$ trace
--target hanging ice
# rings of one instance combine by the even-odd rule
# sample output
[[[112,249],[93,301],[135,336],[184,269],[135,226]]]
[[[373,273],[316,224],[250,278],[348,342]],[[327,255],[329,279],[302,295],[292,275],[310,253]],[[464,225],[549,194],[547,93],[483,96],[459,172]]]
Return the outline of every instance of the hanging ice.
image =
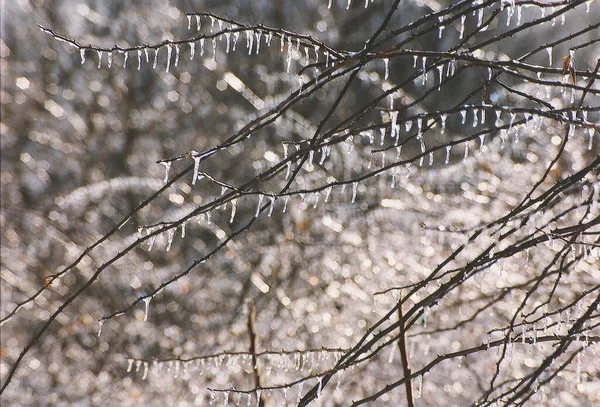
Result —
[[[231,208],[231,215],[229,223],[233,223],[235,217],[237,205],[237,198],[230,200]]]
[[[84,64],[86,60],[85,49],[83,48],[80,49],[81,64]]]
[[[147,297],[143,299],[145,306],[144,322],[148,320],[149,310],[149,305],[152,298],[153,297]]]
[[[169,229],[167,233],[168,237],[167,238],[167,244],[166,251],[170,251],[174,238],[175,233],[175,229],[171,228],[172,229]]]
[[[467,111],[468,110],[462,110],[460,111],[461,117],[461,124],[463,124],[464,125],[466,121]]]
[[[358,187],[358,182],[353,182],[352,187],[352,197],[351,202],[354,203],[356,199]]]
[[[103,52],[99,50],[98,52],[97,50],[98,56],[98,63],[97,68],[100,68],[102,64],[102,58]]]
[[[174,66],[177,67],[179,62],[180,56],[180,47],[177,43],[175,46],[176,54]]]
[[[442,37],[443,32],[445,28],[445,25],[442,24],[443,20],[443,17],[439,17],[438,19],[440,26],[439,24],[438,31],[438,39],[441,39]]]
[[[385,58],[383,59],[384,63],[384,79],[387,80],[389,75],[389,58]],[[82,62],[83,64],[83,61]]]
[[[139,49],[137,50],[138,62],[138,70],[142,69],[141,68],[142,54],[142,53],[141,49]]]
[[[274,209],[275,203],[275,197],[273,196],[271,196],[269,197],[270,201],[268,215],[266,216],[271,217]]]
[[[190,60],[193,60],[195,52],[195,42],[193,41],[189,43],[190,49]]]
[[[168,161],[164,161],[160,163],[165,166],[165,173],[164,182],[167,183],[169,174],[170,167],[171,169],[172,162]]]
[[[127,64],[128,56],[128,52],[124,51],[123,54],[124,52],[123,68],[126,68]]]
[[[105,321],[106,320],[102,319],[98,321],[99,323],[99,328],[97,336],[99,337],[101,335]]]
[[[254,38],[253,33],[250,31],[246,31],[246,36],[248,52],[248,56],[252,54]]]
[[[158,59],[159,48],[156,48],[154,54],[153,69],[156,69],[157,65]]]
[[[196,155],[196,156],[193,157],[194,161],[194,171],[193,176],[192,185],[196,185],[195,184],[198,178],[198,174],[201,158],[201,157]],[[192,152],[192,154],[197,154],[196,152]]]
[[[451,150],[451,145],[447,145],[446,148],[446,153],[445,162],[443,163],[447,164],[449,163]]]
[[[447,116],[449,116],[445,113],[440,116],[440,120],[441,132],[442,134],[445,133],[446,129],[446,124]]]
[[[259,216],[262,203],[264,196],[261,194],[259,194],[258,199],[258,203],[256,208],[255,217],[257,217]]]
[[[199,15],[194,16],[196,17],[196,21],[197,31],[199,32],[201,29],[201,16]]]
[[[465,27],[466,15],[462,15],[460,21],[460,27],[459,36],[459,40],[462,40],[464,35]]]
[[[112,51],[110,52],[108,52],[108,68],[111,68],[112,66],[113,56]]]
[[[422,58],[422,85],[425,85],[427,78],[426,64],[427,58],[428,57],[424,56]]]

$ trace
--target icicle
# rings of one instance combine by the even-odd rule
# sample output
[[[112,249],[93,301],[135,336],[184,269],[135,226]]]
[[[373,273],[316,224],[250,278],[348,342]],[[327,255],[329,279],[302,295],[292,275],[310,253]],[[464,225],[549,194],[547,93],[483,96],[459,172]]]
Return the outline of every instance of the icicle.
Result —
[[[134,361],[134,359],[128,358],[128,362],[127,373],[130,373],[132,369]]]
[[[481,125],[484,125],[486,121],[486,109],[481,109],[480,112],[480,121]]]
[[[108,68],[111,68],[112,66],[113,56],[112,51],[110,52],[108,52]]]
[[[142,377],[142,380],[146,380],[149,368],[149,363],[146,361],[143,362],[144,369]]]
[[[156,69],[157,65],[158,59],[159,48],[156,48],[154,54],[153,69]]]
[[[385,141],[386,128],[380,128],[380,145],[383,146]]]
[[[273,196],[271,196],[269,197],[270,201],[268,215],[266,215],[270,218],[272,215],[274,209],[275,203],[275,197]]]
[[[325,191],[325,195],[324,202],[327,203],[329,202],[331,193],[332,191],[332,186],[328,186]]]
[[[150,59],[149,54],[149,50],[148,48],[144,48],[146,63],[149,63]]]
[[[442,65],[438,65],[437,67],[439,79],[438,87],[438,91],[442,90],[441,89],[441,87],[443,80],[443,67]]]
[[[449,163],[451,150],[451,145],[447,145],[446,148],[446,153],[445,162],[443,163],[447,164]]]
[[[201,16],[199,15],[194,16],[196,17],[196,23],[197,31],[200,32],[201,28]]]
[[[190,60],[194,60],[193,59],[195,55],[195,45],[196,45],[194,41],[193,41],[189,43],[190,49]]]
[[[264,198],[265,197],[261,194],[259,194],[259,197],[257,206],[255,214],[255,217],[258,217],[260,213],[261,205]]]
[[[463,126],[466,122],[467,112],[467,110],[462,110],[460,111],[461,117],[461,124],[463,124]]]
[[[106,320],[102,319],[98,321],[99,323],[99,328],[97,336],[100,337],[101,334],[103,329],[103,326]]]
[[[127,64],[128,56],[128,52],[122,52],[124,53],[123,68],[126,68]]]
[[[179,62],[180,56],[180,47],[177,43],[175,46],[176,53],[174,66],[177,67]]]
[[[329,0],[328,5],[328,9],[331,9],[332,5],[332,1],[334,0]]]
[[[352,197],[351,202],[354,203],[356,199],[358,187],[358,182],[353,182],[352,187]]]
[[[175,233],[175,229],[169,229],[167,233],[168,235],[166,251],[170,251],[174,238]]]
[[[484,146],[485,140],[486,135],[485,134],[481,134],[479,137],[480,141],[480,146],[479,151],[481,152]]]
[[[446,122],[448,114],[442,114],[440,117],[441,134],[445,133],[446,129]]]
[[[463,160],[466,160],[468,158],[469,150],[469,142],[466,142],[465,144],[465,148]]]
[[[384,63],[384,80],[387,80],[389,76],[389,58],[385,58],[383,59]]]
[[[195,184],[198,178],[198,174],[201,158],[200,156],[195,156],[197,155],[193,156],[194,162],[194,171],[193,176],[192,185],[196,185]],[[199,154],[195,152],[194,152],[191,154]]]
[[[153,297],[146,297],[148,298],[144,298],[143,300],[145,304],[145,308],[144,321],[146,322],[148,319],[149,309],[149,305],[152,298]]]
[[[229,53],[230,49],[231,38],[231,34],[230,32],[226,32],[225,34],[226,42],[226,53]]]
[[[83,48],[80,49],[81,64],[83,65],[85,63],[86,59],[85,49]]]
[[[595,128],[590,127],[589,129],[588,127],[588,132],[589,136],[588,141],[588,150],[591,151],[593,146],[594,129]]]
[[[260,50],[260,46],[262,34],[262,31],[258,31],[255,35],[256,35],[256,55],[258,55]]]
[[[438,19],[440,26],[439,24],[438,31],[438,39],[441,39],[442,37],[443,32],[445,28],[445,25],[442,24],[443,20],[443,17],[439,17]]]
[[[142,58],[142,50],[140,49],[137,50],[138,62],[138,72],[141,68]]]
[[[427,78],[426,64],[427,58],[425,55],[423,58],[422,56],[422,79],[421,81],[422,85],[425,85]]]
[[[462,40],[464,35],[465,27],[466,15],[462,15],[461,18],[460,23],[459,40]]]
[[[282,210],[282,213],[285,213],[286,212],[289,199],[289,195],[286,195],[284,198],[284,206]]]
[[[167,183],[170,169],[172,164],[173,163],[169,161],[167,162],[164,161],[160,163],[165,166],[165,173],[164,182]]]
[[[517,7],[517,23],[516,21],[517,26],[521,25],[522,15],[522,6],[520,5],[518,6]],[[564,14],[563,15],[564,17]]]
[[[248,55],[250,55],[252,54],[254,38],[253,33],[250,31],[246,31],[246,40],[248,51]]]
[[[417,399],[421,398],[423,385],[423,376],[421,375],[419,375],[417,381],[418,379],[417,387],[415,395],[416,400]]]
[[[291,64],[292,58],[292,46],[291,37],[288,37],[287,55],[286,60],[286,73],[289,73],[290,71]]]
[[[511,111],[510,115],[509,130],[512,129],[513,124],[516,117],[516,113],[512,112]]]
[[[496,118],[494,126],[496,127],[500,127],[502,125],[501,120],[501,115],[502,111],[500,110],[495,110],[496,116]]]
[[[212,48],[212,60],[215,61],[216,61],[216,52],[217,40],[218,39],[214,38],[211,40]]]
[[[236,212],[237,204],[238,199],[236,198],[237,199],[233,199],[230,201],[231,207],[231,215],[229,223],[233,223],[235,216]]]
[[[408,132],[411,128],[413,123],[412,120],[408,120],[404,122],[405,126],[405,131]]]
[[[484,11],[483,7],[481,8],[479,8],[477,12],[477,28],[479,28],[482,26],[483,20]],[[480,31],[485,31],[485,28],[481,28]]]
[[[211,26],[211,27],[210,31],[213,32],[214,30],[215,18],[214,16],[210,16]]]
[[[478,111],[476,108],[473,112],[473,121],[472,126],[473,128],[477,127],[478,123]]]
[[[233,42],[232,51],[236,51],[237,42],[238,42],[240,34],[241,33],[237,31],[233,33]]]
[[[185,222],[181,224],[181,237],[182,239],[185,238],[186,234],[186,222]]]
[[[414,55],[413,58],[413,68],[416,68],[418,56],[416,55]]]
[[[433,152],[430,152],[429,155],[429,165],[432,166],[434,161],[434,157]]]

